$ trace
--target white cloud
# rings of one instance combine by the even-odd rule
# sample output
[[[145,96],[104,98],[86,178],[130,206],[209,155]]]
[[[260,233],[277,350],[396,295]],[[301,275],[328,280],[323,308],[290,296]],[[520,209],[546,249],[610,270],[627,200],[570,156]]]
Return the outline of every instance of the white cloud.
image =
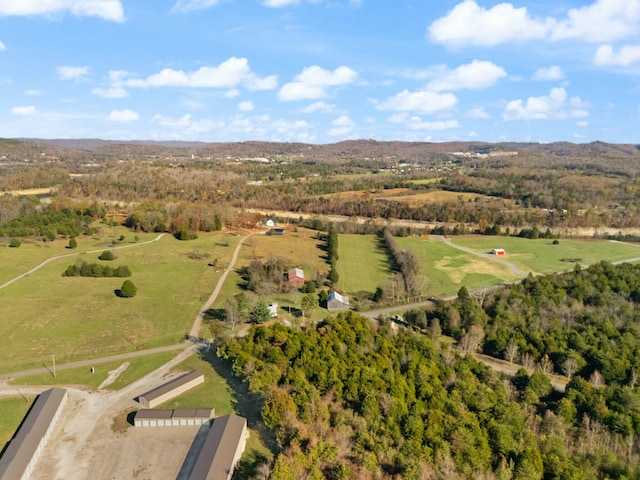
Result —
[[[213,67],[204,67],[192,72],[187,72],[170,68],[166,68],[157,73],[150,75],[146,79],[134,78],[129,78],[123,81],[125,86],[133,88],[172,87],[215,88],[235,88],[241,84],[252,90],[274,89],[276,85],[276,77],[258,78],[251,70],[247,59],[232,57],[217,66]]]
[[[0,51],[2,51],[6,50],[6,48],[5,44],[1,41],[0,42]]]
[[[589,126],[589,122],[587,121],[578,121],[577,123],[576,121],[576,126],[581,127],[579,128],[584,128]]]
[[[83,66],[61,66],[56,69],[58,77],[63,80],[73,80],[77,82],[84,80],[90,71],[89,67]]]
[[[286,6],[295,5],[299,4],[301,0],[264,0],[262,3],[264,6],[274,8],[278,8]]]
[[[341,115],[332,121],[333,128],[329,130],[328,135],[333,137],[349,135],[353,130],[356,124],[348,115]]]
[[[27,116],[34,115],[36,112],[36,107],[34,106],[18,106],[11,109],[11,113],[14,115],[23,116]]]
[[[32,89],[24,91],[24,95],[29,96],[40,96],[44,94],[44,92],[43,90],[35,89]]]
[[[335,105],[328,104],[322,101],[318,101],[313,103],[302,109],[302,112],[307,114],[314,113],[329,113],[333,111],[335,107]]]
[[[637,33],[640,26],[640,2],[636,0],[596,0],[593,4],[569,10],[566,18],[558,23],[554,28],[551,35],[551,40],[576,39],[588,42],[605,42],[620,39]]]
[[[435,91],[467,89],[480,89],[487,88],[493,85],[500,79],[507,75],[504,69],[489,61],[485,61],[473,60],[470,64],[462,65],[453,70],[443,67],[435,79],[430,82],[427,86],[428,90]]]
[[[92,94],[105,98],[124,98],[130,95],[124,88],[118,87],[110,87],[108,88],[95,88],[91,90]]]
[[[438,121],[430,121],[424,122],[417,118],[413,118],[412,121],[407,124],[408,127],[413,130],[444,130],[456,128],[460,126],[457,120],[452,119],[448,120]]]
[[[233,89],[226,91],[223,96],[226,98],[234,98],[240,95],[240,91],[237,89]]]
[[[553,65],[553,66],[540,68],[534,73],[533,78],[534,80],[547,81],[553,81],[565,79],[565,75],[561,67]]]
[[[120,0],[6,0],[0,0],[0,16],[52,16],[67,13],[77,16],[83,16],[96,17],[120,23],[126,21]]]
[[[617,40],[636,34],[640,25],[640,2],[636,0],[597,0],[592,4],[569,10],[565,18],[535,18],[530,15],[526,7],[515,8],[511,3],[500,3],[488,9],[480,6],[475,0],[465,0],[453,8],[447,15],[434,21],[428,29],[428,36],[431,41],[451,47],[461,47],[470,45],[489,47],[507,43],[534,40],[558,41],[572,39],[587,42],[603,42]]]
[[[467,117],[472,118],[484,119],[488,119],[491,118],[489,114],[483,109],[485,108],[479,107],[481,108],[476,108],[471,110],[467,112]]]
[[[243,101],[238,104],[238,110],[244,112],[253,111],[255,107],[254,106],[253,102],[249,101]]]
[[[189,13],[193,11],[201,10],[216,6],[222,1],[220,0],[179,0],[172,8],[171,13]]]
[[[358,75],[354,70],[348,67],[344,66],[339,67],[332,71],[315,66],[305,67],[302,72],[295,77],[293,82],[287,83],[278,91],[278,98],[283,101],[289,101],[324,98],[328,95],[327,90],[332,87],[338,87],[347,85],[352,83],[357,79]]]
[[[563,119],[569,116],[576,118],[583,118],[588,116],[588,110],[589,104],[578,97],[569,98],[565,89],[561,87],[552,88],[548,96],[533,97],[529,97],[526,102],[521,99],[510,101],[505,108],[503,115],[503,119],[508,120],[527,120],[536,119],[540,120],[551,119]]]
[[[603,66],[628,66],[633,63],[640,62],[640,45],[636,46],[627,45],[620,48],[618,52],[615,51],[612,45],[601,45],[596,52],[593,61],[596,65]]]
[[[453,47],[458,47],[467,45],[494,46],[508,42],[544,38],[548,33],[552,19],[541,20],[531,19],[526,7],[516,8],[508,3],[501,3],[489,9],[482,8],[473,0],[466,0],[456,6],[445,16],[432,23],[428,31],[428,36],[433,42]]]
[[[452,93],[441,93],[424,90],[422,91],[412,92],[405,90],[397,94],[378,104],[377,108],[381,110],[390,110],[412,112],[429,114],[451,109],[457,104],[458,100],[456,96]]]
[[[138,120],[140,117],[138,113],[133,111],[129,109],[123,110],[113,110],[108,117],[108,121],[121,122],[130,122]]]

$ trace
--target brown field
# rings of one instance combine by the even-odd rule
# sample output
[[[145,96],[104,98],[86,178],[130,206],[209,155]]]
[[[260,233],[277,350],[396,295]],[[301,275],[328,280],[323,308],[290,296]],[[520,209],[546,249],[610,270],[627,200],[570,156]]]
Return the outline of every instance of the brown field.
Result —
[[[365,190],[341,192],[323,196],[325,197],[346,200],[382,200],[402,202],[410,204],[412,206],[418,206],[427,203],[462,202],[477,202],[494,203],[498,202],[505,207],[513,207],[513,201],[501,199],[475,193],[455,192],[438,190],[416,193],[416,191],[408,188],[395,188],[393,189],[379,189]]]

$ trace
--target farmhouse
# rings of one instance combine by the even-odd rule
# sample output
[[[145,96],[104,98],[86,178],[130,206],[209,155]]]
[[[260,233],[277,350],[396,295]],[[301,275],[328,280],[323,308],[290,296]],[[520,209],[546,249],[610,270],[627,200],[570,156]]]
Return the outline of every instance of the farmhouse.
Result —
[[[28,480],[43,450],[59,417],[68,397],[66,389],[53,388],[44,391],[37,398],[16,434],[9,444],[0,460],[0,480]]]
[[[288,271],[288,281],[291,286],[298,287],[302,286],[305,282],[305,278],[303,269],[297,268],[293,268]]]
[[[268,305],[268,307],[271,319],[272,318],[276,318],[278,315],[278,303],[276,302],[273,303]]]
[[[245,448],[247,433],[247,423],[246,418],[231,414],[215,419],[191,473],[190,480],[230,480],[233,476],[235,468]]]
[[[327,298],[327,308],[329,311],[348,310],[349,308],[349,299],[346,297],[334,291],[332,291]]]
[[[135,427],[158,427],[189,426],[195,426],[208,425],[213,416],[214,410],[210,408],[189,409],[183,408],[174,410],[152,409],[143,409],[137,412],[135,416],[134,423]]]
[[[270,228],[266,233],[266,235],[285,235],[286,231],[286,229],[282,228]]]
[[[265,221],[265,226],[270,227],[275,227],[276,223],[273,219],[270,218]]]
[[[502,256],[506,253],[504,249],[493,249],[490,253],[494,255]]]
[[[204,375],[196,371],[192,371],[168,382],[143,394],[138,397],[138,402],[147,409],[152,408],[200,384],[204,383]]]

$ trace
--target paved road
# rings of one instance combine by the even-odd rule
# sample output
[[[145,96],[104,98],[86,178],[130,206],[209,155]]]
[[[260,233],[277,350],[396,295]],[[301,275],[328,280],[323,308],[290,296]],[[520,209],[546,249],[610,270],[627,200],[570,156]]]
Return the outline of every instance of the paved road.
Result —
[[[68,254],[55,256],[47,259],[31,269],[6,282],[0,286],[1,289],[31,274],[44,266],[54,260],[86,254],[102,252],[105,249],[98,249],[96,250],[80,251]],[[136,247],[151,243],[156,242],[166,234],[160,233],[155,239],[144,242],[114,247],[111,249],[120,249]]]

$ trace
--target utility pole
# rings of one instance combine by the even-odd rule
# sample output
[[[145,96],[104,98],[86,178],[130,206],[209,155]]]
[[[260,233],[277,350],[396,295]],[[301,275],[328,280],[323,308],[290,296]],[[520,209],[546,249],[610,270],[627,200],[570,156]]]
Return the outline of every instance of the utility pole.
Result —
[[[55,358],[55,354],[52,355],[53,361],[53,375],[55,379],[56,377],[56,369]]]

